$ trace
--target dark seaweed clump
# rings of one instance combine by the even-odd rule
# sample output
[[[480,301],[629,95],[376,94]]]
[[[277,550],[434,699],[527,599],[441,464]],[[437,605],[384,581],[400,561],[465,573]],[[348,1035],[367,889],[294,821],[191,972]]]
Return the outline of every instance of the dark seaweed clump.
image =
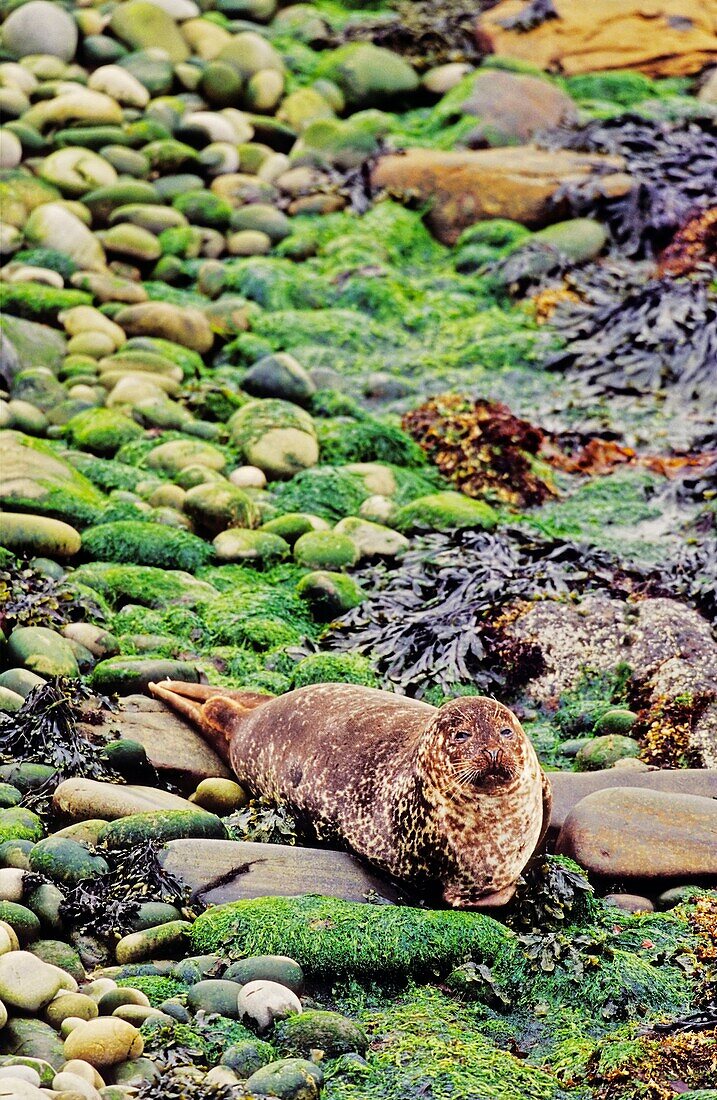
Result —
[[[711,205],[714,200],[714,182],[717,177],[717,133],[712,119],[693,119],[670,122],[647,119],[638,115],[624,114],[611,119],[595,120],[580,128],[559,127],[544,140],[549,148],[618,155],[625,157],[626,170],[635,182],[633,189],[625,196],[613,199],[591,198],[585,207],[585,195],[578,192],[569,196],[582,213],[593,213],[609,226],[616,251],[625,256],[636,257],[653,256],[667,246],[679,228],[698,211]]]
[[[71,621],[82,621],[87,615],[87,602],[84,595],[81,601],[62,580],[57,580],[35,569],[25,561],[14,559],[5,564],[0,571],[0,628],[7,634],[17,627],[36,626],[50,628],[58,628]],[[92,612],[97,622],[103,620],[99,607],[92,607]]]
[[[402,559],[401,567],[392,573],[378,569],[357,577],[375,595],[345,616],[325,640],[330,647],[371,655],[385,683],[412,696],[422,696],[432,683],[447,691],[462,683],[481,691],[518,687],[540,671],[539,658],[534,651],[509,649],[500,641],[499,617],[509,605],[525,599],[565,597],[571,593],[604,588],[617,597],[631,594],[644,586],[646,578],[637,568],[622,566],[610,553],[557,539],[546,539],[511,527],[497,533],[473,532],[426,535]]]
[[[654,394],[667,389],[684,400],[712,402],[714,365],[717,361],[717,295],[707,280],[687,279],[677,280],[665,279],[619,287],[617,270],[601,276],[595,271],[587,290],[587,301],[581,302],[561,301],[552,319],[552,326],[569,340],[565,348],[548,360],[547,367],[575,375],[594,393]]]
[[[110,873],[79,882],[67,892],[60,911],[63,919],[76,930],[115,940],[135,929],[134,920],[141,905],[147,902],[161,902],[170,904],[185,912],[189,903],[189,891],[177,878],[163,868],[159,855],[160,847],[152,840],[129,849],[102,852],[110,867]]]
[[[78,730],[78,720],[92,721],[93,712],[84,708],[87,701],[94,698],[98,707],[110,707],[109,699],[97,696],[79,681],[63,678],[56,678],[33,689],[18,712],[14,714],[0,713],[0,758],[7,763],[26,761],[48,765],[56,769],[56,782],[64,778],[81,777],[107,780],[119,778],[102,756],[102,746],[92,742]]]

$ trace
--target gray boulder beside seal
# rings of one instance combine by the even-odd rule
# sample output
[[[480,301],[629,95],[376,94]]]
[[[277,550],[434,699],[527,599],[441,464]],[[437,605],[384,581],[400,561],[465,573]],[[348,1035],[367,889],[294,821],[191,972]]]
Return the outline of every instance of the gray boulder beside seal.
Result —
[[[454,700],[439,708],[376,689],[340,683],[310,685],[278,697],[177,682],[150,684],[150,691],[193,722],[252,792],[282,804],[321,841],[346,847],[384,873],[413,890],[437,891],[446,903],[456,907],[496,907],[509,901],[521,872],[546,833],[551,803],[550,788],[532,745],[512,712],[492,699],[471,697]]]

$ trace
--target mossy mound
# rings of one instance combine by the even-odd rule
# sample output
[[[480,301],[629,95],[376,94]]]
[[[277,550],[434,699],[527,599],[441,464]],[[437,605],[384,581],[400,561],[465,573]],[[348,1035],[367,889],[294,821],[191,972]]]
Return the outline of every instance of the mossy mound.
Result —
[[[470,955],[490,964],[514,938],[510,932],[488,916],[459,912],[422,910],[405,907],[375,906],[341,901],[314,895],[292,898],[261,898],[221,905],[201,915],[193,926],[192,941],[198,952],[222,951],[233,957],[279,953],[295,960],[308,973],[340,976],[383,977],[444,972],[457,962]]]
[[[371,687],[379,687],[379,681],[368,659],[358,654],[330,654],[319,653],[308,656],[299,662],[293,673],[291,687],[298,688],[317,683],[337,682],[350,683]]]
[[[142,429],[136,422],[119,410],[108,408],[96,408],[83,411],[71,418],[65,426],[65,433],[72,445],[86,449],[101,456],[111,456],[123,445],[143,435]]]
[[[201,539],[185,530],[157,523],[128,520],[103,524],[86,530],[83,534],[83,549],[86,555],[97,560],[156,567],[165,569],[176,568],[193,572],[209,561],[213,555],[212,548]]]
[[[356,514],[364,500],[371,494],[358,475],[340,467],[325,465],[301,472],[279,488],[275,495],[282,511],[314,514],[330,522],[335,522],[348,515]]]
[[[161,608],[170,603],[190,607],[216,597],[216,592],[209,584],[195,579],[186,572],[147,566],[94,562],[79,567],[72,575],[73,583],[95,590],[111,604],[133,602],[149,607]]]
[[[118,986],[132,988],[144,993],[148,998],[152,1007],[157,1007],[164,1001],[170,998],[182,997],[186,992],[188,987],[185,983],[174,978],[163,975],[143,974],[116,979]]]

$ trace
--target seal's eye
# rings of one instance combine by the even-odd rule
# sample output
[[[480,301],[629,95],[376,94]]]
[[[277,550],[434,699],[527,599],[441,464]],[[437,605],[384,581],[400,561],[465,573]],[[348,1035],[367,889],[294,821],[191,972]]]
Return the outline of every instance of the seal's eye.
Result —
[[[459,730],[453,734],[453,740],[458,743],[467,741],[471,737],[471,733],[467,730]]]
[[[500,734],[501,737],[508,738],[512,737],[514,735],[514,731],[508,727],[504,727],[506,728],[501,729]]]

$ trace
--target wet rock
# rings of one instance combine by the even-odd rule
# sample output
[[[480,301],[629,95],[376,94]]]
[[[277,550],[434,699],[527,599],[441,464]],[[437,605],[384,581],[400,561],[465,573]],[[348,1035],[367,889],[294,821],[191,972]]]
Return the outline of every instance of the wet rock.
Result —
[[[147,928],[124,936],[117,944],[115,951],[117,962],[121,965],[138,962],[151,958],[172,956],[186,947],[187,935],[191,928],[191,923],[183,920],[176,920]]]
[[[224,973],[224,978],[240,985],[245,985],[250,982],[262,980],[278,983],[294,992],[297,996],[301,994],[304,982],[303,971],[297,962],[285,956],[263,955],[265,956],[254,956],[231,963]]]
[[[91,680],[93,687],[97,690],[122,694],[131,694],[146,689],[150,683],[166,679],[180,680],[197,683],[198,673],[195,665],[190,662],[169,660],[160,658],[128,658],[117,657],[103,661],[96,665],[92,673]]]
[[[240,992],[240,986],[232,980],[214,979],[205,979],[194,984],[189,991],[187,997],[187,1002],[190,1008],[194,1012],[201,1010],[208,1013],[217,1013],[233,1019],[239,1019],[238,996]]]
[[[247,372],[242,381],[242,387],[247,393],[257,397],[279,398],[290,402],[305,403],[317,389],[308,374],[295,358],[287,353],[281,352],[263,358],[255,363]]]
[[[248,800],[248,795],[240,785],[232,780],[219,777],[213,777],[202,781],[190,797],[190,801],[202,808],[219,816],[225,816],[242,807]]]
[[[26,951],[15,951],[0,956],[0,1000],[5,1004],[29,1013],[38,1011],[50,1002],[63,986],[63,977],[59,971]]]
[[[420,203],[433,202],[427,221],[440,240],[453,245],[466,227],[487,218],[506,218],[536,229],[569,213],[566,203],[557,196],[565,186],[591,186],[609,198],[627,194],[633,186],[621,158],[561,151],[544,152],[530,145],[498,149],[446,152],[413,148],[400,156],[381,157],[372,173],[372,184],[401,200],[411,199]]]
[[[183,307],[155,301],[151,301],[127,307],[116,314],[116,320],[129,336],[151,336],[167,339],[201,353],[209,352],[215,339],[206,318],[200,310],[193,307]],[[136,0],[142,4],[146,0]]]
[[[338,570],[356,563],[359,557],[359,549],[352,539],[345,535],[331,531],[311,531],[301,536],[294,545],[294,557],[298,564],[314,570]]]
[[[93,855],[87,846],[73,839],[50,836],[36,844],[30,854],[30,866],[33,871],[61,884],[73,885],[82,880],[96,877],[110,871],[107,862],[99,855]]]
[[[18,554],[37,555],[46,555],[51,557],[68,558],[78,553],[81,546],[81,536],[76,529],[61,521],[42,516],[37,516],[21,513],[3,512],[2,527],[0,531],[0,545]]]
[[[346,103],[356,109],[380,105],[415,91],[419,84],[419,79],[412,67],[402,58],[391,51],[367,42],[352,42],[324,55],[320,69],[320,75],[335,82],[344,94]]]
[[[110,849],[124,848],[151,840],[163,844],[173,840],[189,838],[204,840],[226,839],[226,831],[221,819],[203,810],[192,807],[192,810],[158,810],[135,813],[111,822],[100,832],[99,842]]]
[[[276,1031],[276,1040],[284,1051],[294,1055],[310,1058],[312,1050],[321,1050],[326,1058],[335,1058],[347,1053],[365,1054],[368,1047],[368,1038],[363,1029],[354,1021],[336,1012],[311,1009],[299,1016],[293,1016],[279,1025]]]
[[[97,818],[112,820],[137,813],[155,810],[187,810],[192,808],[189,801],[177,795],[153,787],[111,784],[83,778],[71,778],[60,783],[53,794],[53,805],[56,811],[72,821],[81,821]]]
[[[578,803],[568,815],[558,838],[555,850],[576,860],[589,872],[600,878],[629,883],[649,882],[653,893],[665,888],[671,882],[698,882],[708,885],[717,884],[717,801],[699,796],[658,792],[632,787],[596,791]]]
[[[511,25],[511,21],[524,10],[523,0],[504,0],[480,17],[478,24],[479,33],[486,37],[495,53],[529,63],[533,66],[570,75],[604,70],[627,69],[640,71],[651,77],[685,76],[699,72],[704,66],[717,59],[717,49],[711,11],[695,0],[664,0],[656,7],[611,0],[597,0],[589,5],[575,5],[569,0],[553,0],[552,6],[558,18],[542,20],[530,30]]]
[[[364,901],[372,891],[392,902],[398,896],[390,883],[367,870],[352,856],[346,853],[276,844],[192,839],[171,841],[163,858],[165,868],[185,882],[194,895],[206,903],[214,905],[230,901],[271,895],[286,896],[309,893],[318,893],[354,901]],[[273,981],[275,975],[266,974]]]
[[[185,61],[189,56],[189,49],[174,20],[159,6],[146,0],[130,0],[120,4],[114,9],[110,23],[112,31],[125,43],[137,50],[155,46],[161,43],[161,48],[166,51],[173,63]]]
[[[252,1074],[246,1083],[246,1089],[252,1095],[262,1096],[266,1094],[285,1100],[316,1100],[320,1094],[320,1088],[323,1081],[323,1072],[316,1064],[304,1059],[291,1059],[287,1058],[272,1063]]]
[[[334,526],[334,533],[344,535],[352,540],[359,550],[361,557],[393,557],[409,548],[410,544],[408,538],[400,533],[386,526],[357,517],[346,517]]]
[[[80,1059],[99,1069],[117,1065],[126,1061],[137,1058],[142,1054],[144,1044],[141,1034],[135,1027],[115,1017],[101,1017],[80,1024],[70,1034],[64,1042],[64,1054],[67,1059]]]
[[[12,660],[25,668],[45,676],[62,676],[77,677],[79,673],[76,659],[70,644],[55,631],[42,627],[20,627],[13,631],[8,641],[8,651]]]
[[[249,1020],[260,1031],[266,1031],[278,1021],[302,1012],[301,1002],[294,992],[277,982],[260,979],[246,983],[238,992],[237,1005],[237,1012],[240,1019]]]
[[[607,734],[592,738],[583,746],[578,751],[575,758],[579,769],[588,771],[609,768],[617,762],[626,758],[638,756],[640,750],[638,744],[630,738],[614,734]]]
[[[658,792],[693,795],[717,799],[717,770],[700,769],[652,770],[638,774],[625,772],[612,768],[605,771],[580,773],[568,772],[553,772],[550,776],[553,799],[550,826],[550,836],[557,836],[570,812],[583,798],[598,791],[617,788],[634,787]]]
[[[524,143],[539,131],[551,129],[561,124],[577,121],[577,111],[571,98],[551,82],[535,77],[494,70],[477,72],[468,97],[460,106],[464,114],[475,116],[480,122],[470,136],[470,143],[477,143],[480,138],[493,147]]]
[[[285,540],[278,536],[265,531],[256,531],[237,528],[230,528],[216,536],[213,541],[217,562],[256,562],[265,564],[286,558],[290,555],[291,548]]]
[[[123,737],[135,740],[144,746],[150,763],[159,770],[197,782],[210,777],[228,777],[232,774],[224,762],[212,751],[196,730],[161,703],[144,695],[129,695],[123,698],[121,710],[106,717],[101,724],[79,725],[80,730],[88,736],[101,736],[119,728]]]
[[[16,8],[12,11],[3,24],[3,45],[10,53],[19,58],[37,54],[51,55],[70,62],[75,55],[78,39],[78,27],[70,13],[56,3],[51,3],[47,0],[31,0],[31,2]]]
[[[620,893],[612,893],[604,896],[603,901],[607,904],[613,905],[628,913],[649,912],[654,911],[655,906],[649,898],[634,894]]]

